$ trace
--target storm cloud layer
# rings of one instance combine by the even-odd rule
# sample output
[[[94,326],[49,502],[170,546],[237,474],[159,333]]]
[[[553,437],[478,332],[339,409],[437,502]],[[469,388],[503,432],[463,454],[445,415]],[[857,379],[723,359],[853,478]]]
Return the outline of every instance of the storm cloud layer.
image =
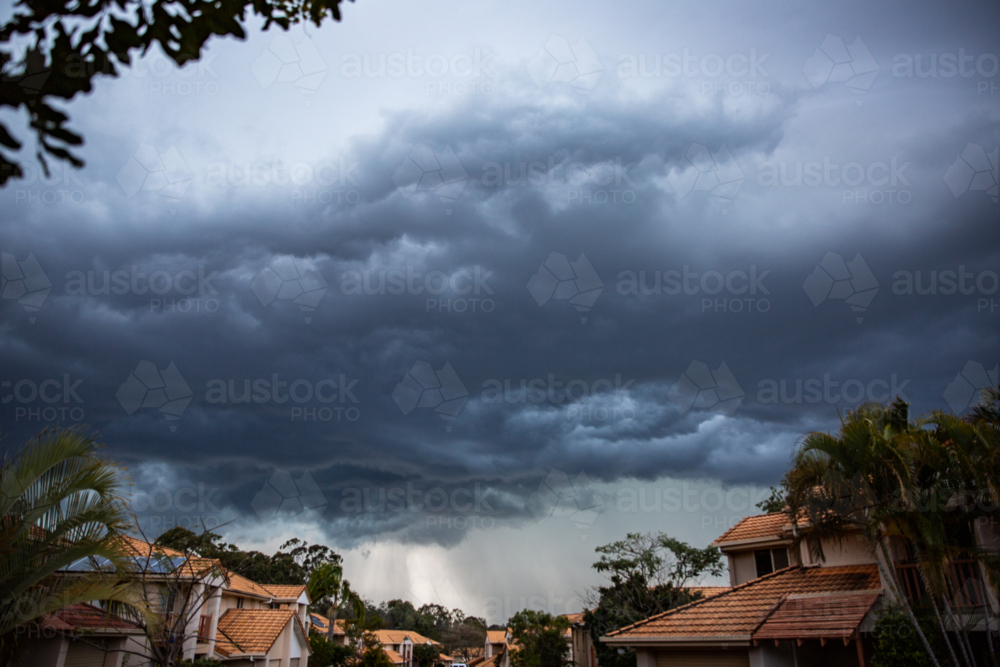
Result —
[[[73,124],[87,138],[84,169],[30,174],[1,191],[3,446],[10,451],[43,426],[80,423],[97,430],[110,455],[132,466],[144,498],[139,513],[216,514],[286,536],[296,524],[345,549],[378,540],[456,550],[483,521],[558,552],[537,524],[556,515],[586,528],[629,495],[628,485],[690,479],[719,489],[764,487],[781,479],[796,441],[807,431],[836,429],[838,414],[868,400],[907,399],[915,410],[966,410],[979,387],[997,383],[1000,249],[997,194],[1000,103],[998,4],[860,3],[818,6],[714,2],[697,6],[498,3],[410,5],[359,0],[339,24],[214,43],[206,60],[177,71],[151,53],[125,76],[68,105]],[[638,528],[672,530],[670,516],[649,514]]]

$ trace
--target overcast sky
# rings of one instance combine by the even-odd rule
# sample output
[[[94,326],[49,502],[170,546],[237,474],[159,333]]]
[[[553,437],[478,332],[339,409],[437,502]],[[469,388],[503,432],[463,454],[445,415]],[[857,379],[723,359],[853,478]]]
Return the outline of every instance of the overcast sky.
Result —
[[[344,22],[263,33],[252,23],[247,41],[213,40],[203,60],[178,71],[153,52],[118,80],[99,79],[92,94],[67,104],[71,127],[84,134],[86,168],[29,176],[0,190],[4,286],[0,303],[1,447],[11,451],[44,426],[86,423],[136,480],[135,508],[150,535],[203,518],[242,546],[272,550],[293,535],[326,543],[345,553],[348,577],[367,598],[441,602],[498,621],[525,605],[560,613],[581,608],[577,595],[600,580],[590,568],[595,547],[635,531],[662,530],[702,547],[747,513],[783,475],[797,441],[808,431],[836,429],[839,414],[866,400],[907,399],[915,411],[967,409],[977,388],[997,382],[1000,249],[997,148],[1000,143],[1000,6],[995,2],[758,3],[424,2],[361,0],[343,8]],[[22,117],[3,117],[15,132],[31,144]]]

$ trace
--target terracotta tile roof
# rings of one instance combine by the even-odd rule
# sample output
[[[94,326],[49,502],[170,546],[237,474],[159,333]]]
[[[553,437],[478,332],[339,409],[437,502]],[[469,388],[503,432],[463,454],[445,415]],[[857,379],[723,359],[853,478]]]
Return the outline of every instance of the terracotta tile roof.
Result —
[[[226,570],[225,573],[229,583],[229,588],[234,591],[253,595],[267,599],[272,599],[274,596],[269,589],[241,575]]]
[[[391,649],[383,648],[384,652],[393,664],[403,664],[406,662],[401,655],[397,652]]]
[[[121,632],[144,632],[139,626],[88,603],[76,603],[45,616],[41,622],[42,628],[71,633],[81,630],[93,633],[108,630],[116,633]]]
[[[171,548],[153,544],[142,539],[126,535],[121,535],[120,537],[126,548],[136,556],[143,557],[154,555],[161,555],[171,557],[187,557],[185,553]]]
[[[439,643],[420,634],[413,631],[395,630],[376,630],[374,633],[381,644],[401,644],[406,636],[415,644],[423,644],[430,643],[434,645],[439,645]]]
[[[851,591],[880,591],[880,581],[877,566],[873,564],[835,567],[809,567],[793,566],[753,580],[722,593],[674,609],[609,634],[610,640],[627,644],[630,639],[647,640],[661,639],[667,641],[689,637],[707,640],[723,637],[749,640],[751,635],[786,596]]]
[[[271,593],[274,598],[282,600],[295,600],[308,588],[304,585],[277,585],[270,584],[261,586]]]
[[[772,513],[745,517],[713,542],[713,546],[721,546],[731,542],[756,539],[780,539],[785,537],[784,527],[791,523],[787,515],[783,513]]]
[[[492,644],[495,643],[506,643],[508,630],[487,630],[487,642]]]
[[[313,624],[319,633],[327,633],[329,626],[329,619],[322,615],[314,612],[310,612]],[[341,635],[345,634],[345,619],[337,619],[335,622],[334,635]]]
[[[293,610],[251,609],[228,609],[219,619],[215,651],[227,657],[236,654],[263,654],[268,652],[282,631],[292,618],[296,618]]]
[[[571,625],[582,622],[583,618],[584,612],[575,613],[567,614],[562,615]]]
[[[879,592],[815,595],[804,596],[788,595],[753,634],[754,639],[801,639],[814,638],[839,639],[851,638],[857,628],[879,598]]]
[[[700,593],[705,598],[720,594],[728,591],[732,588],[729,586],[691,586],[686,588],[686,590],[691,593]]]
[[[450,663],[454,661],[453,657],[443,654],[439,654],[439,658],[440,658],[442,662]]]

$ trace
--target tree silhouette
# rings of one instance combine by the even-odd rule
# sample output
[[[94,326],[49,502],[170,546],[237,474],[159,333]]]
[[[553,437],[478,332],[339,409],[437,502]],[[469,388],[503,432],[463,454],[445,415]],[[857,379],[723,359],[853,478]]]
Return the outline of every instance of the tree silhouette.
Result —
[[[146,3],[133,0],[19,0],[9,21],[0,28],[0,108],[10,107],[14,113],[27,112],[28,132],[35,132],[38,146],[35,156],[48,176],[48,157],[63,160],[78,168],[84,163],[71,149],[83,143],[83,137],[67,128],[68,115],[52,105],[57,100],[72,100],[77,94],[91,92],[93,79],[99,75],[118,77],[121,71],[156,45],[179,67],[199,59],[209,38],[214,35],[246,38],[243,23],[250,12],[265,19],[264,30],[275,24],[286,30],[291,26],[308,20],[319,27],[328,16],[340,22],[340,0],[154,0]],[[24,175],[15,153],[23,146],[4,123],[0,121],[0,185]]]

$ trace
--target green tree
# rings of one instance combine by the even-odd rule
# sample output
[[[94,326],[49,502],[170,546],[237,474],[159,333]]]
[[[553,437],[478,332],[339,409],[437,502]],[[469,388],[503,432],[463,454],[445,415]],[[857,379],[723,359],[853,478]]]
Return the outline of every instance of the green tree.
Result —
[[[511,652],[511,663],[513,667],[567,667],[572,664],[569,658],[569,644],[563,634],[570,628],[569,623],[564,617],[556,616],[532,610],[522,610],[511,617],[508,622],[513,642],[518,645],[518,650]]]
[[[724,570],[721,553],[716,547],[696,548],[663,533],[638,534],[630,532],[625,539],[596,548],[600,558],[592,567],[609,579],[608,584],[599,587],[588,596],[588,608],[583,619],[592,636],[599,663],[604,667],[634,667],[636,663],[635,651],[627,650],[622,653],[598,640],[609,632],[697,599],[701,594],[689,592],[688,586],[707,575],[720,576]]]
[[[872,667],[930,667],[932,663],[926,651],[922,645],[907,614],[897,606],[890,606],[878,611],[872,635],[872,654],[871,661]],[[940,646],[940,638],[933,633],[931,624],[922,618],[922,624],[925,634],[931,637],[932,644]]]
[[[27,129],[37,139],[36,157],[48,175],[47,157],[63,160],[78,168],[84,164],[72,150],[83,143],[83,137],[66,127],[68,116],[52,104],[92,90],[92,80],[99,75],[115,77],[132,64],[132,59],[156,47],[179,67],[199,59],[211,36],[246,38],[244,26],[249,13],[263,19],[265,30],[274,23],[284,29],[307,20],[319,27],[328,16],[339,22],[341,0],[187,0],[140,2],[136,0],[94,0],[82,3],[75,0],[18,0],[7,23],[0,27],[0,71],[3,79],[0,88],[0,108],[27,118]],[[24,143],[0,121],[0,185],[24,175],[16,155]],[[26,42],[25,48],[14,48],[14,42]]]
[[[413,657],[416,663],[421,667],[434,667],[441,662],[440,655],[440,651],[437,646],[429,644],[419,644],[414,646],[413,653]]]
[[[766,513],[779,513],[784,511],[786,505],[785,490],[772,486],[771,485],[769,497],[756,504],[757,508]]]
[[[386,654],[379,641],[377,635],[370,631],[367,631],[362,634],[360,641],[360,649],[357,661],[357,667],[392,667],[392,662]]]
[[[313,631],[309,635],[310,647],[314,653],[309,658],[309,664],[313,667],[350,667],[355,662],[357,655],[353,646],[347,646],[333,642],[323,634]]]
[[[12,648],[14,630],[59,609],[79,602],[106,600],[112,610],[119,605],[130,605],[135,613],[148,613],[135,595],[128,578],[128,553],[117,536],[132,527],[124,498],[126,479],[122,469],[99,456],[99,446],[89,437],[75,430],[43,430],[13,457],[4,457],[0,465],[0,597],[0,660]],[[73,563],[89,560],[94,566],[89,573],[68,575],[59,571]]]
[[[940,666],[943,653],[955,665],[976,665],[976,656],[963,615],[951,606],[955,598],[951,568],[954,560],[971,559],[985,570],[993,587],[998,580],[997,555],[980,549],[975,535],[979,523],[1000,521],[998,483],[1000,472],[1000,444],[996,419],[999,393],[990,389],[979,407],[964,418],[939,411],[911,422],[907,403],[898,400],[887,406],[866,404],[846,415],[837,434],[810,433],[803,439],[786,479],[790,518],[804,519],[811,527],[797,538],[806,541],[816,556],[823,558],[823,541],[840,540],[852,532],[864,534],[875,553],[884,580],[889,584],[931,664]],[[925,595],[921,602],[932,612],[942,643],[935,649],[905,594],[890,549],[893,542],[908,552]],[[992,637],[986,642],[994,664],[997,659]],[[992,611],[983,603],[981,613],[988,617]],[[979,595],[985,601],[985,591],[980,588]]]

